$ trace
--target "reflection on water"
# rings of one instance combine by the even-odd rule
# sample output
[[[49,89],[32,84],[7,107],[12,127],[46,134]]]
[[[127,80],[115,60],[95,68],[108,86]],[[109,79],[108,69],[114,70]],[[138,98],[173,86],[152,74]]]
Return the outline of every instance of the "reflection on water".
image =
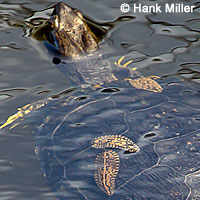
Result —
[[[1,164],[0,183],[1,197],[11,199],[55,199],[55,195],[61,199],[144,199],[151,198],[157,195],[154,199],[200,199],[199,188],[199,130],[200,126],[199,101],[199,56],[200,34],[199,2],[193,0],[185,3],[197,5],[194,13],[184,14],[168,14],[162,13],[154,14],[130,13],[122,14],[119,8],[122,1],[66,1],[69,5],[78,9],[90,20],[94,21],[96,28],[101,27],[104,37],[100,44],[100,49],[106,53],[106,59],[112,63],[125,54],[127,59],[133,59],[132,67],[137,67],[139,72],[144,76],[156,75],[162,77],[158,81],[164,89],[162,93],[156,94],[149,92],[135,89],[125,81],[113,82],[101,88],[88,88],[78,89],[57,69],[52,61],[54,56],[50,54],[43,43],[45,39],[41,33],[45,31],[46,22],[52,12],[52,8],[56,1],[41,1],[33,0],[25,2],[19,0],[14,3],[10,1],[0,1],[0,96],[1,124],[19,108],[29,103],[49,98],[53,99],[47,106],[22,119],[23,123],[12,129],[6,128],[1,130],[0,145],[0,160]],[[95,137],[109,134],[123,134],[130,138],[140,147],[141,151],[135,154],[125,154],[117,149],[120,159],[120,169],[115,181],[116,190],[113,195],[109,197],[98,188],[94,180],[94,161],[97,154],[102,152],[91,148],[91,142]],[[143,4],[151,4],[153,1],[139,1]],[[153,2],[164,4],[165,0]],[[35,135],[30,134],[35,128]],[[35,38],[30,36],[34,34]]]

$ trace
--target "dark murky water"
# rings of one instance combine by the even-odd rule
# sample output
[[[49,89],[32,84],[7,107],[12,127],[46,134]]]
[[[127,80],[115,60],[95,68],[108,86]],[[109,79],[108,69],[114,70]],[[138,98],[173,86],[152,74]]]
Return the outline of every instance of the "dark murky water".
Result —
[[[157,95],[143,91],[133,90],[130,85],[122,83],[111,83],[110,87],[118,88],[123,92],[117,94],[111,93],[107,95],[106,90],[98,93],[90,91],[86,94],[76,93],[71,95],[85,95],[87,99],[70,107],[68,111],[70,124],[63,124],[61,131],[67,128],[69,132],[76,133],[76,137],[68,135],[60,138],[55,136],[54,142],[62,147],[61,138],[72,143],[67,152],[74,146],[80,145],[81,147],[71,151],[76,155],[76,151],[84,151],[81,155],[85,162],[77,158],[72,165],[65,165],[67,159],[54,151],[57,160],[65,159],[60,166],[67,167],[70,178],[64,179],[65,185],[61,182],[58,197],[66,199],[105,199],[109,198],[95,184],[93,178],[93,163],[95,156],[100,151],[88,149],[92,139],[103,134],[124,134],[135,141],[141,148],[141,152],[132,156],[120,153],[122,162],[119,176],[116,182],[116,192],[110,199],[174,199],[187,199],[187,194],[191,192],[189,199],[200,199],[200,194],[198,190],[200,185],[198,172],[200,168],[199,157],[199,114],[200,105],[199,101],[200,41],[200,10],[198,1],[176,1],[196,6],[194,13],[186,14],[168,14],[164,13],[154,14],[135,14],[131,12],[123,15],[119,8],[123,1],[97,1],[63,1],[80,10],[89,18],[108,31],[101,45],[101,49],[115,56],[108,58],[113,62],[122,55],[134,59],[133,67],[137,66],[143,76],[154,75],[162,77],[160,81],[165,93]],[[72,87],[67,79],[55,66],[52,62],[53,56],[49,54],[43,43],[29,36],[31,29],[41,23],[44,19],[48,19],[52,7],[57,1],[17,1],[0,1],[0,122],[3,123],[7,117],[16,112],[17,108],[62,92]],[[40,170],[41,166],[35,151],[35,139],[32,133],[36,120],[38,125],[43,123],[43,119],[50,114],[48,109],[31,115],[28,119],[29,123],[24,122],[12,129],[6,128],[1,130],[0,141],[0,183],[1,199],[56,199],[44,176],[44,172]],[[57,121],[52,117],[45,130],[52,131]],[[59,109],[57,114],[62,116],[66,114],[58,99],[55,104]],[[158,3],[163,5],[174,1],[139,1],[144,4]],[[189,154],[184,147],[183,143],[191,142],[193,146]],[[73,172],[74,168],[78,170],[82,165],[85,172]],[[73,112],[79,105],[84,105],[80,112]],[[167,177],[167,182],[163,182],[161,177]],[[156,185],[156,181],[163,184],[162,186]],[[151,188],[151,183],[157,186]],[[188,183],[184,185],[184,178]],[[92,134],[95,129],[99,131]],[[152,196],[157,193],[157,198]],[[38,140],[37,146],[41,145]],[[163,113],[168,113],[165,117]],[[71,127],[76,127],[76,131]],[[191,161],[191,166],[187,165]],[[130,1],[130,5],[134,3]]]

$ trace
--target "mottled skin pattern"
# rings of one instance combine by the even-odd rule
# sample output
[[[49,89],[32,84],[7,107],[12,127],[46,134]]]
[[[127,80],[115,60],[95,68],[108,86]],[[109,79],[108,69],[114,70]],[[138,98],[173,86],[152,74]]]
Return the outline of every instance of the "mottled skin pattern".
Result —
[[[89,28],[82,15],[80,12],[69,7],[66,4],[62,3],[58,3],[55,7],[53,14],[50,21],[53,29],[54,29],[54,33],[56,42],[55,43],[60,53],[64,55],[73,59],[79,58],[80,55],[85,53],[86,54],[94,52],[97,48],[98,44],[96,38]]]
[[[95,167],[94,178],[96,183],[100,189],[108,195],[112,195],[115,189],[115,180],[117,175],[119,171],[119,162],[120,162],[118,153],[112,150],[105,150],[104,152],[100,153],[96,156],[95,163]],[[140,148],[132,141],[128,138],[122,135],[103,135],[105,136],[96,137],[92,143],[91,147],[99,149],[111,148],[115,148],[124,150],[130,153],[134,153],[140,151]]]
[[[115,189],[115,179],[119,171],[119,156],[115,151],[111,150],[107,150],[103,152],[98,154],[96,157],[95,162],[95,170],[94,175],[95,181],[99,188],[108,195],[112,195]]]
[[[129,80],[129,83],[134,87],[138,89],[141,89],[149,91],[156,93],[158,93],[162,92],[163,88],[154,80],[150,77],[141,77],[141,78]]]
[[[116,148],[121,149],[127,151],[131,153],[138,152],[140,149],[135,143],[128,138],[124,136],[120,135],[104,135],[106,136],[102,136],[95,138],[92,144],[92,147],[95,148],[99,149],[104,148]]]

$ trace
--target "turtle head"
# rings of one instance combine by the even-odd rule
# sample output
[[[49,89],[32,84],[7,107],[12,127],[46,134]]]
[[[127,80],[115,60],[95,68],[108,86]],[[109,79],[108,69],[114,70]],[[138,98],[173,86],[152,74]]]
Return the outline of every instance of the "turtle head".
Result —
[[[96,50],[98,45],[97,40],[95,36],[92,32],[87,24],[84,19],[84,18],[80,12],[70,7],[63,3],[57,3],[53,12],[50,21],[51,27],[53,28],[53,32],[55,41],[55,45],[61,54],[73,58],[77,58],[82,54],[86,53],[90,53]]]

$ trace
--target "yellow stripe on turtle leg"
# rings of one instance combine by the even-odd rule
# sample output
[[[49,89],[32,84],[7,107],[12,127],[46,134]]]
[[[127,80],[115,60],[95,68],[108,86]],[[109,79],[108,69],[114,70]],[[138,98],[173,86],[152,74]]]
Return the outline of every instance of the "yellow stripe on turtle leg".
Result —
[[[0,126],[0,130],[7,126],[11,124],[19,118],[24,116],[23,115],[21,112],[22,111],[18,111],[16,114],[12,115],[9,117],[8,118],[6,122],[2,125]]]
[[[122,56],[122,57],[118,59],[118,61],[114,63],[115,65],[120,66],[121,66],[121,64],[122,60],[126,57],[124,56]]]
[[[130,60],[123,64],[121,64],[125,57],[126,56],[121,56],[123,57],[119,58],[117,62],[114,62],[115,65],[119,67],[125,68],[126,67],[134,61],[132,60]]]
[[[6,122],[0,126],[0,130],[16,121],[19,118],[21,118],[30,113],[31,113],[31,111],[39,109],[47,104],[50,99],[46,99],[48,100],[40,100],[36,102],[34,102],[30,104],[28,104],[22,107],[23,108],[17,108],[18,112],[14,114],[7,118]]]
[[[132,60],[127,61],[125,64],[124,64],[121,66],[125,68],[126,67],[134,61]]]

